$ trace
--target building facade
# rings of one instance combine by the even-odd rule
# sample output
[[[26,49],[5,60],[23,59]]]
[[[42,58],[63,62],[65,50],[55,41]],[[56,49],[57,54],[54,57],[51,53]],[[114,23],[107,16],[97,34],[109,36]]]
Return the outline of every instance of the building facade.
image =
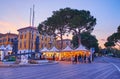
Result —
[[[18,29],[19,34],[18,35],[18,54],[25,53],[35,52],[36,47],[35,42],[36,44],[36,38],[39,37],[39,50],[40,50],[45,47],[49,49],[54,45],[55,40],[53,36],[43,35],[39,34],[38,30],[37,29],[37,28],[30,26],[29,27],[25,27],[25,28]]]
[[[17,34],[11,33],[8,33],[4,34],[0,34],[0,47],[2,45],[7,46],[8,44],[12,45],[12,39],[17,38],[19,36]]]
[[[11,33],[8,33],[4,34],[0,34],[0,60],[1,60],[5,59],[3,58],[10,55],[14,53],[12,53],[12,48],[13,44],[12,40],[18,37],[18,35],[16,34]]]

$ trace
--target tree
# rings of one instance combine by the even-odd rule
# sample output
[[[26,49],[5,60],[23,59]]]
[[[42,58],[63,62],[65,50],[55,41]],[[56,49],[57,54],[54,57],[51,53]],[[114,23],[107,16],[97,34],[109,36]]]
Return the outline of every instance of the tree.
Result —
[[[72,32],[77,35],[78,33],[79,35],[82,31],[86,31],[91,32],[93,29],[96,23],[96,18],[95,18],[92,16],[91,15],[89,11],[81,10],[74,9],[68,8],[63,8],[65,9],[61,9],[58,11],[53,11],[53,15],[46,20],[40,24],[39,23],[38,29],[40,33],[44,33],[43,32],[46,34],[50,34],[48,35],[54,34],[56,37],[56,35],[60,35],[61,41],[61,50],[62,48],[63,43],[62,39],[64,38],[62,38],[65,33]]]
[[[81,38],[81,41],[82,45],[83,45],[89,49],[93,47],[95,48],[95,52],[98,52],[99,48],[98,45],[98,41],[95,36],[92,35],[88,32],[84,32],[80,34]],[[78,42],[78,36],[76,35],[74,36],[73,37],[72,42],[74,47],[78,47],[79,45],[78,44],[79,40]]]
[[[114,42],[110,41],[107,42],[103,45],[106,47],[110,47],[115,46]]]
[[[120,32],[120,26],[119,24],[117,31],[119,34]]]
[[[16,38],[12,39],[13,46],[12,47],[12,52],[15,54],[17,54],[18,50],[18,40],[19,39]]]
[[[118,26],[117,32],[112,34],[113,35],[110,35],[107,39],[109,42],[113,42],[114,44],[119,46],[120,48],[120,26]]]
[[[107,46],[107,51],[108,53],[112,53],[111,47],[115,46],[114,42],[110,41],[107,41],[104,45],[106,48]]]
[[[79,45],[78,41],[79,43],[78,39],[79,41],[79,39],[77,35],[74,35],[72,38],[71,44],[72,43],[74,48],[77,48]]]
[[[91,15],[89,11],[81,10],[75,10],[74,12],[74,16],[71,20],[69,26],[70,26],[70,30],[73,30],[75,34],[79,34],[83,32],[87,32],[91,33],[93,31],[94,27],[96,24],[96,18],[95,18]]]

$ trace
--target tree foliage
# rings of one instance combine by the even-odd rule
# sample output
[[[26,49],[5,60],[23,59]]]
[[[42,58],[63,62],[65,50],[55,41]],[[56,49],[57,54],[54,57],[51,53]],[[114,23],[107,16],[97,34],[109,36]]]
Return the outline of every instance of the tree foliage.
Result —
[[[115,46],[114,42],[110,41],[107,42],[103,45],[106,47],[110,47]]]
[[[107,38],[107,43],[106,41],[105,46],[108,45],[108,47],[110,43],[110,47],[112,45],[113,46],[118,45],[120,48],[120,26],[118,26],[117,31],[118,32],[114,33]],[[113,45],[113,43],[114,43],[114,44]]]
[[[94,36],[87,32],[84,32],[80,34],[81,38],[81,41],[82,45],[83,45],[89,49],[92,47],[94,47],[96,52],[99,50],[98,45],[98,41],[95,36]],[[78,41],[79,42],[78,40],[78,36],[76,35],[74,36],[73,37],[72,42],[74,47],[78,47],[78,43],[79,45]]]
[[[92,29],[93,31],[95,24],[96,26],[96,18],[95,18],[91,15],[89,11],[84,10],[80,10],[68,8],[63,8],[65,9],[61,9],[57,11],[53,11],[53,15],[46,20],[40,24],[38,25],[38,29],[41,34],[56,35],[54,36],[59,35],[61,39],[61,49],[63,44],[62,41],[63,38],[62,38],[65,33],[72,32],[75,34],[79,34],[84,31],[84,32],[88,31],[86,32],[92,32]]]

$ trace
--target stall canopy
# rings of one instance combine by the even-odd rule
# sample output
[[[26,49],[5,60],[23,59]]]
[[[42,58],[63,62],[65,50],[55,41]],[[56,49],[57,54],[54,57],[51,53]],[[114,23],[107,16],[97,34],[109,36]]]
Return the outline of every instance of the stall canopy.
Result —
[[[74,51],[67,45],[67,47],[61,51]]]
[[[7,45],[6,48],[8,50],[12,51],[12,46],[11,45]]]
[[[49,50],[45,47],[40,51],[43,52],[49,52]]]
[[[51,48],[50,51],[51,52],[58,52],[59,51],[55,46]]]
[[[5,50],[6,49],[4,45],[1,45],[0,48],[0,50]]]
[[[86,50],[84,51],[88,50],[82,45],[78,45],[80,46],[76,49],[75,50],[75,51]]]

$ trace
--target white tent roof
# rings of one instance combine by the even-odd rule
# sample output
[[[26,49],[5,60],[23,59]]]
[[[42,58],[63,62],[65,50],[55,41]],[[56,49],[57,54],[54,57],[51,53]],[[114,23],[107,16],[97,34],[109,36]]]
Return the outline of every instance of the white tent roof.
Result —
[[[67,47],[61,51],[72,51],[72,49],[67,45]]]
[[[55,46],[51,48],[50,51],[53,52],[58,52],[59,51]]]
[[[48,52],[49,50],[45,47],[40,51],[43,52]]]
[[[9,43],[6,47],[7,50],[11,50],[12,52],[12,47]]]
[[[4,45],[1,45],[0,48],[2,50],[6,49]]]
[[[76,50],[75,48],[76,51],[83,50],[87,50],[83,45],[79,45],[79,46]]]

